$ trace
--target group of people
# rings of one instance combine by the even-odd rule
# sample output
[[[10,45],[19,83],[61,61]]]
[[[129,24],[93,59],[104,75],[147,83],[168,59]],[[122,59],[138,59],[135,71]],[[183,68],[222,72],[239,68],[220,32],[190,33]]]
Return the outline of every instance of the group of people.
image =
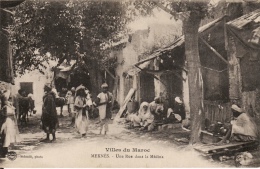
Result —
[[[89,116],[89,112],[94,106],[98,108],[99,112],[100,124],[100,135],[104,128],[104,134],[106,134],[108,130],[108,122],[111,117],[111,112],[113,96],[108,90],[108,86],[105,82],[101,87],[102,88],[102,92],[98,94],[97,99],[94,103],[89,92],[85,86],[81,85],[76,88],[72,87],[71,91],[68,91],[65,97],[68,103],[68,110],[72,117],[72,122],[70,126],[74,126],[79,134],[83,137],[85,137],[87,132]],[[44,88],[45,94],[43,98],[42,116],[41,119],[42,123],[41,125],[47,136],[42,142],[50,141],[50,135],[51,133],[53,138],[52,141],[56,140],[55,132],[58,125],[58,120],[56,108],[55,104],[56,94],[52,89],[51,84],[46,84]]]
[[[34,110],[35,106],[34,99],[32,93],[27,94],[24,89],[19,89],[17,94],[13,95],[11,95],[11,91],[9,89],[5,89],[0,91],[0,157],[5,156],[8,150],[8,148],[12,143],[16,143],[20,141],[19,131],[18,127],[18,123],[22,124],[23,122],[27,124],[28,117],[28,113],[36,112],[36,110]]]
[[[135,128],[140,128],[141,131],[145,129],[149,131],[154,130],[155,126],[163,124],[174,123],[181,123],[185,118],[185,111],[183,103],[179,96],[175,98],[175,102],[172,107],[169,107],[165,110],[162,102],[160,97],[155,97],[154,101],[150,103],[146,102],[142,102],[138,111],[131,108],[131,106],[127,107],[128,111],[127,115],[127,119],[131,122],[131,126]],[[225,125],[225,135],[221,141],[220,144],[228,142],[226,140],[239,142],[244,141],[252,141],[257,140],[259,136],[259,132],[255,120],[251,116],[244,112],[242,108],[235,104],[233,104],[231,108],[232,114],[232,118],[231,122],[227,125]],[[133,98],[128,105],[133,105]]]
[[[169,107],[165,110],[166,109],[163,102],[162,101],[161,97],[155,97],[154,101],[150,103],[146,102],[142,102],[138,111],[128,111],[128,119],[132,124],[133,127],[140,127],[141,130],[148,129],[146,130],[150,131],[154,129],[156,125],[171,123],[178,123],[183,122],[181,121],[185,119],[185,111],[183,103],[180,98],[181,97],[176,97],[173,106]]]
[[[97,95],[97,100],[92,101],[89,91],[82,84],[76,88],[71,88],[71,90],[67,92],[66,97],[69,106],[68,110],[72,117],[72,121],[71,126],[75,126],[78,133],[83,137],[85,137],[88,129],[89,111],[95,107],[98,109],[99,114],[100,134],[104,131],[105,135],[108,131],[108,123],[112,116],[113,95],[108,90],[108,86],[105,82],[101,87],[103,91]],[[160,97],[156,97],[151,103],[146,102],[142,102],[139,108],[133,108],[138,106],[137,105],[133,97],[127,106],[127,118],[131,123],[133,127],[138,127],[142,130],[147,130],[149,131],[154,130],[155,126],[162,124],[173,123],[181,123],[185,118],[185,111],[183,103],[180,97],[176,97],[173,106],[165,107]],[[19,99],[24,98],[34,98],[31,96],[26,96],[23,90],[19,90],[19,93],[13,98],[11,97],[11,93],[8,89],[0,92],[0,125],[1,133],[0,137],[1,143],[0,150],[2,157],[7,150],[11,143],[20,142],[16,113],[23,112]],[[222,144],[228,140],[241,141],[252,141],[258,139],[258,131],[257,126],[253,118],[243,111],[239,106],[234,104],[231,108],[233,115],[233,119],[227,129],[226,135],[221,142]],[[41,127],[46,134],[46,138],[40,141],[50,141],[50,135],[52,135],[52,141],[56,141],[56,137],[55,133],[58,126],[58,119],[55,100],[57,96],[56,95],[51,84],[44,84],[44,91],[41,121]]]

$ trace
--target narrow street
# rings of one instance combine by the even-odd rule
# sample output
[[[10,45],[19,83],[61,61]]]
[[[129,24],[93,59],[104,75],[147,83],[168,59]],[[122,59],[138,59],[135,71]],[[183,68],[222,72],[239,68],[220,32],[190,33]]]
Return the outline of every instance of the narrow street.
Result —
[[[61,0],[57,1],[41,0],[0,0],[0,158],[0,167],[25,168],[70,167],[141,167],[145,168],[178,167],[238,167],[242,166],[260,167],[259,141],[260,135],[260,1],[253,0],[229,1],[216,0],[202,1],[121,1]],[[33,112],[28,121],[26,119],[27,112]],[[100,127],[104,127],[104,133],[100,134]],[[77,114],[73,118],[69,112]],[[75,128],[71,122],[76,123]]]
[[[178,131],[169,133],[170,132],[157,132],[159,131],[149,132],[139,131],[134,129],[128,130],[122,125],[109,124],[110,130],[107,136],[99,135],[98,125],[95,124],[96,120],[90,121],[88,134],[86,138],[82,138],[76,133],[74,128],[67,128],[71,121],[65,109],[65,117],[59,118],[60,122],[60,126],[57,131],[57,141],[54,143],[42,143],[38,141],[45,137],[39,126],[40,115],[34,115],[31,117],[28,125],[20,130],[22,142],[12,147],[10,151],[15,151],[17,154],[17,158],[13,161],[6,158],[0,160],[1,167],[31,167],[29,168],[38,167],[124,167],[127,162],[127,167],[158,167],[162,166],[167,167],[229,167],[225,165],[200,158],[198,153],[187,148],[186,149],[187,144],[175,142],[173,137],[183,136],[183,132],[178,134]],[[133,148],[141,149],[148,152],[133,152]],[[130,152],[124,152],[125,148],[130,149]],[[105,149],[110,148],[110,153]]]

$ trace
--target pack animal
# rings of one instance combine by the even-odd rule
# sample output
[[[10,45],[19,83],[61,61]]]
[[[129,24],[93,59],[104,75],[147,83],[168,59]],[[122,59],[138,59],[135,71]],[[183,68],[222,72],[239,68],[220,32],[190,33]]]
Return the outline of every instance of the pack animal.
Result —
[[[66,98],[62,97],[59,97],[55,99],[56,107],[60,107],[60,114],[61,118],[63,116],[62,112],[63,114],[63,106],[66,105],[67,101]]]
[[[24,98],[20,98],[19,101],[19,110],[18,121],[22,124],[20,125],[24,124],[22,123],[27,124],[28,120],[29,122],[28,113],[32,108],[31,102],[29,97],[22,97]]]

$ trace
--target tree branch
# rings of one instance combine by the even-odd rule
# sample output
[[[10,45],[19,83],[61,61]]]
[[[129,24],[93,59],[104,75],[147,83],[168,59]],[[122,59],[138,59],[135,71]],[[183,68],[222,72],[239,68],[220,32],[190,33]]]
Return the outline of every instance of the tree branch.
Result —
[[[175,17],[176,15],[177,17],[177,13],[171,10],[164,6],[160,3],[158,3],[158,2],[154,0],[153,3],[158,7],[162,9],[166,12],[170,14]]]
[[[158,2],[155,0],[153,0],[153,2],[156,6],[160,8],[166,12],[172,15],[175,19],[179,19],[182,20],[186,19],[190,16],[190,12],[189,11],[185,12],[175,12],[170,9],[166,7],[162,4]]]

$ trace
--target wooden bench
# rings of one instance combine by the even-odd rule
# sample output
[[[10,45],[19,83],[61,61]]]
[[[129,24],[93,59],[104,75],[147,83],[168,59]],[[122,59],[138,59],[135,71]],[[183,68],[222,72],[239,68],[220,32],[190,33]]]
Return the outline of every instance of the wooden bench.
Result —
[[[195,150],[199,152],[204,156],[209,156],[213,157],[213,156],[217,157],[225,155],[230,156],[234,155],[238,152],[248,151],[253,150],[258,148],[259,142],[257,141],[250,141],[248,142],[242,142],[230,143],[222,145],[207,144],[198,146],[194,148]]]

